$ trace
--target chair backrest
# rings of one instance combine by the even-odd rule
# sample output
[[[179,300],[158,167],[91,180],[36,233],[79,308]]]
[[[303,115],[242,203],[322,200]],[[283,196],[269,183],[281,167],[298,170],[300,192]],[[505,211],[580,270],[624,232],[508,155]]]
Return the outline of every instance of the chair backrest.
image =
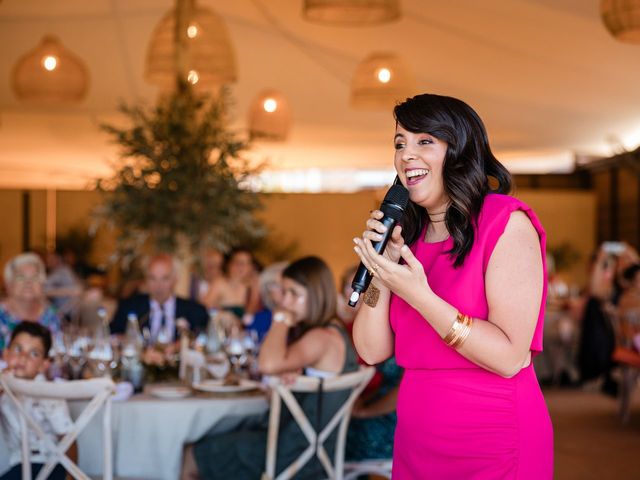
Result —
[[[103,479],[112,480],[111,427],[111,396],[114,390],[114,385],[110,378],[104,378],[63,382],[48,382],[18,379],[4,371],[0,376],[0,383],[5,393],[15,405],[20,415],[22,462],[22,478],[32,478],[31,473],[29,434],[30,429],[38,436],[47,449],[48,460],[35,479],[42,480],[48,477],[58,462],[77,480],[90,480],[65,453],[73,443],[79,434],[104,405],[103,414],[103,428],[104,460]],[[31,416],[24,406],[23,397],[39,399],[79,400],[91,399],[75,422],[71,430],[57,443],[43,431],[41,427]]]
[[[375,367],[361,367],[358,371],[322,380],[322,392],[331,392],[347,390],[351,390],[351,393],[320,432],[316,432],[307,416],[294,396],[293,392],[312,393],[318,392],[321,380],[314,377],[299,376],[292,385],[283,385],[276,376],[267,381],[272,390],[267,443],[267,452],[264,478],[280,480],[293,478],[315,454],[324,468],[329,478],[341,480],[343,474],[344,456],[347,429],[353,405],[355,401],[375,373]],[[275,478],[278,434],[281,406],[283,401],[309,443],[308,447],[289,465]],[[323,444],[337,427],[338,432],[333,465]]]
[[[391,458],[387,459],[374,459],[349,462],[345,463],[344,468],[344,475],[343,480],[353,480],[362,476],[375,475],[387,479],[391,479],[392,471],[393,467]]]

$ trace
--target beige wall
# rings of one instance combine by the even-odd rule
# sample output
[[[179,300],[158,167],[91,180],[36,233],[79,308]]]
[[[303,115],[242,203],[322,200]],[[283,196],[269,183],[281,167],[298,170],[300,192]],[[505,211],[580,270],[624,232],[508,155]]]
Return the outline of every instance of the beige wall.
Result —
[[[374,190],[350,194],[286,194],[265,196],[265,208],[262,216],[273,234],[284,239],[295,239],[299,245],[295,256],[312,255],[320,256],[328,262],[337,281],[346,268],[360,261],[353,250],[352,238],[361,235],[364,229],[364,223],[371,210],[378,207],[380,202]]]
[[[552,190],[518,190],[515,195],[534,209],[547,233],[547,243],[550,248],[567,242],[580,253],[580,259],[567,274],[568,279],[575,282],[579,285],[585,285],[587,278],[587,263],[591,254],[595,248],[596,236],[596,198],[594,193],[582,191]]]
[[[3,267],[7,259],[19,252],[22,248],[22,204],[21,191],[17,190],[0,190],[0,259]]]
[[[268,226],[273,238],[287,244],[295,242],[298,248],[292,253],[296,256],[312,254],[323,257],[330,265],[337,279],[344,269],[358,261],[352,248],[352,238],[362,233],[369,211],[380,204],[380,194],[374,190],[348,194],[271,194],[264,197],[265,208],[260,215]],[[548,234],[548,244],[555,245],[567,241],[576,247],[582,255],[582,263],[573,269],[572,273],[581,284],[584,279],[584,263],[595,246],[595,198],[592,193],[579,191],[557,191],[519,190],[517,196],[532,206],[539,216]],[[16,190],[0,190],[0,211],[2,215],[0,234],[0,259],[3,263],[21,250],[21,192]],[[56,199],[57,232],[64,232],[69,228],[77,224],[91,225],[90,211],[101,201],[97,192],[79,191],[58,191]],[[46,196],[44,191],[32,191],[31,240],[33,246],[44,246]],[[102,231],[97,237],[94,261],[104,264],[113,248],[114,242],[113,234]]]

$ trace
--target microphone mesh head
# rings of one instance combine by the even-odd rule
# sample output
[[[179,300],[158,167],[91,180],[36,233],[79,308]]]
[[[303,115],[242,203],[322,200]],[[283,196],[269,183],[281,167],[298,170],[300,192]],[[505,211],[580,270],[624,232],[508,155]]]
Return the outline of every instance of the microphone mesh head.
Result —
[[[409,191],[402,185],[398,184],[392,186],[388,191],[384,198],[383,203],[392,204],[398,207],[403,210],[406,208],[409,200]]]

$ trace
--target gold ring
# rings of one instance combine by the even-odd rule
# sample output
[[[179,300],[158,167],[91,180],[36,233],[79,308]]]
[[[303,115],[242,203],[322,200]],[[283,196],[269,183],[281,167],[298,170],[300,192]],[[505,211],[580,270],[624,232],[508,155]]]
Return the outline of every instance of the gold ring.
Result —
[[[372,264],[372,266],[373,270],[377,272],[379,268],[379,265],[375,264]]]

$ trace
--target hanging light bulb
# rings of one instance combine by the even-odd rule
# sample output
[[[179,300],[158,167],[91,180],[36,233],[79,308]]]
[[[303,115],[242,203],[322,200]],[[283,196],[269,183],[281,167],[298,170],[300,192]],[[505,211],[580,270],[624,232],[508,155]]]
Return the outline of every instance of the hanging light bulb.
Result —
[[[276,99],[272,98],[269,97],[264,100],[263,105],[264,110],[268,113],[272,113],[276,111],[278,107],[278,104]]]
[[[56,67],[58,62],[56,57],[52,55],[48,55],[43,58],[43,59],[42,63],[44,68],[48,71],[54,71]]]
[[[13,68],[11,79],[13,91],[20,100],[35,103],[56,104],[80,102],[85,96],[88,90],[89,76],[88,71],[82,60],[63,46],[56,36],[46,35],[38,46],[21,57]]]
[[[384,84],[384,83],[388,83],[391,79],[391,71],[387,68],[383,67],[378,70],[377,75],[378,81]]]
[[[273,90],[265,90],[256,96],[250,107],[248,120],[250,136],[253,138],[257,138],[265,140],[281,141],[286,139],[290,125],[291,117],[288,103],[282,94]]]
[[[193,39],[198,35],[198,29],[197,25],[193,24],[190,24],[187,29],[187,34],[188,38]]]
[[[392,53],[374,53],[363,60],[357,67],[352,79],[351,90],[351,103],[355,108],[376,109],[389,109],[397,102],[403,100],[413,94],[415,89],[413,77],[400,57]]]
[[[188,73],[187,77],[187,81],[193,85],[195,85],[197,84],[199,80],[199,76],[197,72],[194,70],[190,70]]]

